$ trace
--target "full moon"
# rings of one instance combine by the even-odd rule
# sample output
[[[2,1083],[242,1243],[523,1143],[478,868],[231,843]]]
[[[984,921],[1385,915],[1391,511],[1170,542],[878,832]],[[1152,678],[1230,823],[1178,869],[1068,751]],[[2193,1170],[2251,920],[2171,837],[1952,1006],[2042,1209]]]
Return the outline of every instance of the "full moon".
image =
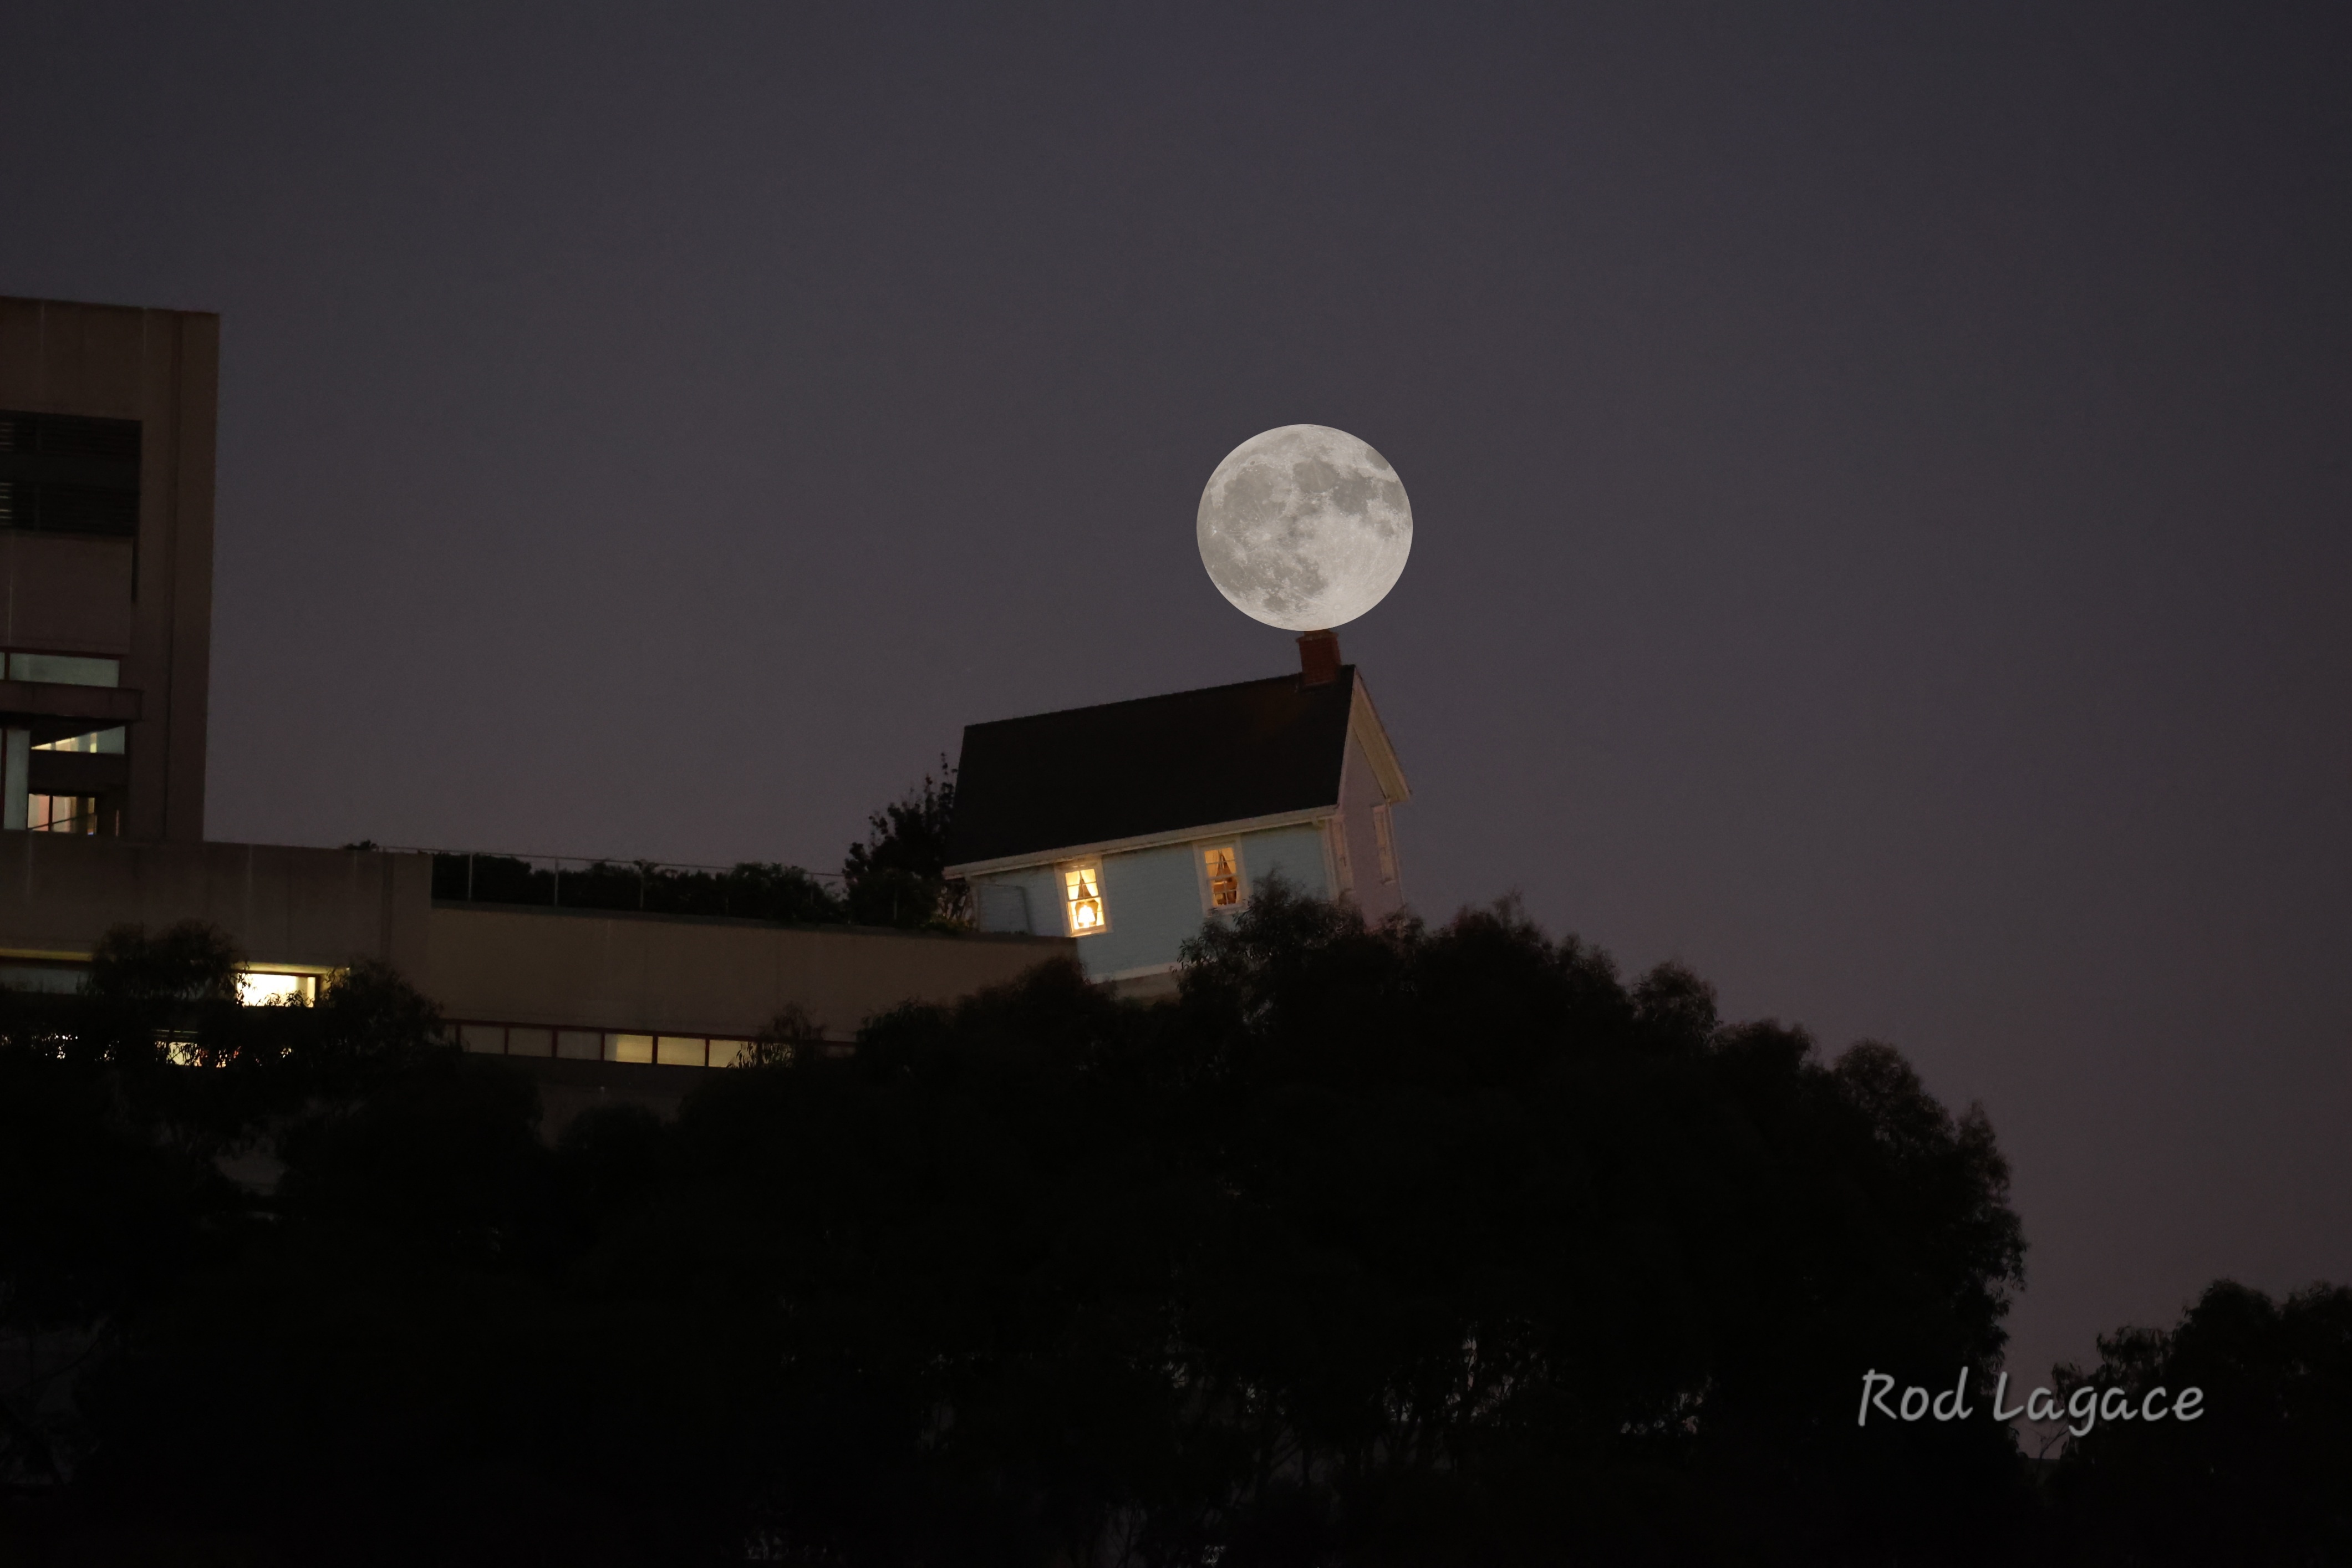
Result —
[[[1262,623],[1299,632],[1334,628],[1369,612],[1394,587],[1411,551],[1412,526],[1406,493],[1395,470],[1379,452],[1351,434],[1318,425],[1294,425],[1265,431],[1237,447],[1216,467],[1202,496],[1197,517],[1197,543],[1210,579],[1234,605]]]

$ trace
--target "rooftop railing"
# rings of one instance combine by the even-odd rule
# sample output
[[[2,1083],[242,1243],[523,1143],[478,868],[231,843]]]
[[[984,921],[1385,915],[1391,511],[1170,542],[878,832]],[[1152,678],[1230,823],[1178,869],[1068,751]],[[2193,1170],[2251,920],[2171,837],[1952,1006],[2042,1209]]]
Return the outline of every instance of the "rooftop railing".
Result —
[[[847,922],[848,911],[839,876],[776,863],[747,862],[723,866],[497,852],[441,850],[419,847],[369,846],[389,852],[429,855],[432,859],[431,897],[436,902],[540,906],[557,909],[713,916],[798,924]]]

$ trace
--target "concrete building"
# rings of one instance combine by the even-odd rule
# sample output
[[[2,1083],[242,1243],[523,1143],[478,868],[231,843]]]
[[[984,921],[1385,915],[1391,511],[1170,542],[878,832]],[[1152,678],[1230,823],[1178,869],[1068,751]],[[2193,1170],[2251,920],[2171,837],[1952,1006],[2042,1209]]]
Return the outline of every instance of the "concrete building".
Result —
[[[195,842],[204,833],[218,318],[208,314],[0,298],[0,827]]]
[[[387,961],[441,1005],[469,1050],[533,1058],[553,1093],[600,1095],[619,1085],[638,1100],[678,1094],[688,1070],[726,1064],[781,1008],[798,1008],[831,1040],[848,1040],[865,1019],[908,1001],[948,1002],[1071,950],[1064,938],[934,934],[712,916],[489,902],[468,885],[436,898],[434,856],[205,842],[204,826],[218,320],[208,314],[0,299],[0,985],[74,989],[109,928],[204,921],[222,928],[248,957],[247,999],[296,1002],[314,995],[321,977],[362,957]]]
[[[328,973],[364,957],[389,963],[440,1005],[467,1050],[532,1059],[553,1127],[588,1100],[615,1095],[662,1105],[684,1094],[697,1068],[726,1066],[784,1007],[800,1009],[828,1040],[848,1042],[863,1021],[908,1001],[945,1003],[1016,976],[1070,948],[1066,942],[1024,936],[954,935],[734,919],[476,903],[432,898],[433,856],[226,843],[186,843],[18,831],[0,834],[0,984],[20,990],[74,990],[100,939],[116,924],[163,927],[192,919],[219,927],[251,958],[244,990],[251,1002],[306,1001]]]
[[[1246,906],[1254,884],[1275,874],[1312,896],[1349,899],[1375,921],[1404,902],[1392,810],[1411,798],[1408,785],[1360,675],[1339,661],[1336,637],[1327,631],[1300,637],[1300,674],[970,726],[963,734],[948,874],[969,880],[982,931],[1070,938],[1088,975],[1139,996],[1171,991],[1181,945],[1208,920],[1229,916]]]

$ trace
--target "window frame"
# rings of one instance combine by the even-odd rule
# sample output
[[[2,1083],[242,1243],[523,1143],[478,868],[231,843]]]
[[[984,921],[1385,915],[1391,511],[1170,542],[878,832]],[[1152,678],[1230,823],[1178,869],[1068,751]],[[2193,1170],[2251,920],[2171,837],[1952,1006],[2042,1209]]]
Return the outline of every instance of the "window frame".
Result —
[[[1055,887],[1064,918],[1066,934],[1074,939],[1103,934],[1111,929],[1112,920],[1103,870],[1103,858],[1099,856],[1055,863]],[[1069,877],[1090,871],[1093,877],[1093,900],[1098,918],[1097,924],[1081,930],[1076,922],[1076,909],[1083,900],[1073,897]]]
[[[6,679],[34,684],[66,686],[87,689],[121,689],[124,659],[121,656],[61,652],[12,647],[5,652]],[[79,676],[103,674],[107,679],[56,679],[58,674],[67,672]],[[68,671],[44,668],[41,661],[64,661]],[[102,672],[79,667],[107,666]]]
[[[1193,841],[1190,847],[1192,855],[1200,899],[1204,915],[1230,917],[1247,908],[1251,899],[1251,888],[1241,841],[1237,839]],[[1228,851],[1232,857],[1236,899],[1234,904],[1222,906],[1215,904],[1213,898],[1213,878],[1209,875],[1208,856],[1220,849]]]
[[[99,836],[102,821],[102,797],[97,795],[68,795],[27,790],[26,831],[63,836]],[[74,801],[75,805],[62,818],[54,815],[58,801]],[[37,826],[34,820],[36,802],[41,803],[42,820]]]

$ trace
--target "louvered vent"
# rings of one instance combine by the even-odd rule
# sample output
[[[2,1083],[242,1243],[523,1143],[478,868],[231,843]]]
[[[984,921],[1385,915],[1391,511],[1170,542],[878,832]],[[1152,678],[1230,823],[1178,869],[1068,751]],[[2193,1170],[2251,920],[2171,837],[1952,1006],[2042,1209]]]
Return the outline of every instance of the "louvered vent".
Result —
[[[0,410],[0,527],[119,536],[135,535],[138,522],[141,436],[140,422]]]

